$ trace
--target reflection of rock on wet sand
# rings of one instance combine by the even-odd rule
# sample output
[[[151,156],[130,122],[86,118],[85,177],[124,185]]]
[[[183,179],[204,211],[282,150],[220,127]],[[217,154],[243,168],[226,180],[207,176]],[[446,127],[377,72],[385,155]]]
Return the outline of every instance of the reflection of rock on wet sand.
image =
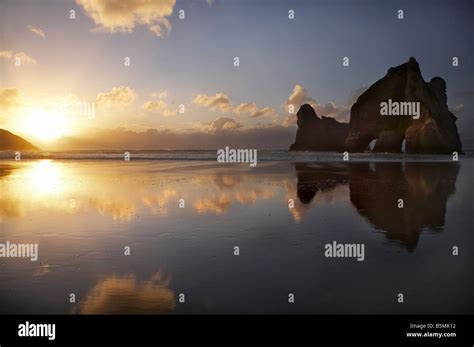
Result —
[[[314,164],[308,164],[296,163],[295,166],[298,180],[297,189],[297,195],[300,201],[305,204],[310,203],[318,191],[328,191],[333,189],[339,185],[348,183],[348,174],[346,165]]]
[[[132,275],[120,277],[116,275],[112,275],[98,282],[96,286],[90,291],[87,297],[81,304],[80,313],[83,314],[161,314],[174,312],[175,306],[175,298],[174,294],[169,288],[170,281],[168,277],[163,277],[159,272],[154,275],[150,281],[140,282]]]
[[[361,215],[365,216],[374,226],[385,231],[388,239],[399,241],[410,250],[415,249],[421,232],[425,227],[435,231],[443,230],[447,199],[454,193],[459,167],[456,163],[436,163],[408,162],[404,164],[398,162],[376,163],[375,170],[371,170],[369,163],[350,165],[350,191],[351,201]],[[405,208],[398,208],[398,199],[403,199]]]
[[[328,164],[330,163],[295,163],[295,167],[297,175],[297,184],[296,188],[298,200],[295,202],[294,207],[289,209],[296,223],[301,222],[307,212],[311,210],[312,206],[321,203],[349,203],[348,184],[348,172],[346,164],[336,163]],[[294,198],[294,186],[286,181],[287,200]]]
[[[443,230],[447,201],[450,195],[454,193],[456,180],[459,170],[457,163],[411,162],[404,163],[398,162],[380,162],[376,163],[353,163],[336,167],[326,164],[321,164],[317,167],[300,164],[295,164],[298,181],[297,195],[301,202],[307,204],[314,198],[318,191],[330,190],[349,181],[351,203],[357,210],[359,214],[363,216],[375,227],[385,232],[388,239],[398,241],[410,250],[415,249],[421,232],[427,228],[433,231],[439,231]],[[404,199],[404,208],[398,208],[398,199]]]

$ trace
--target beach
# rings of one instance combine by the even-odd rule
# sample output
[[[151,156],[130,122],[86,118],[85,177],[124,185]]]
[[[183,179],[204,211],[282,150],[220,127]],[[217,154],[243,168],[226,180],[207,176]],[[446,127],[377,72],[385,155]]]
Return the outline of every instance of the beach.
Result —
[[[473,207],[472,203],[474,162],[468,159],[457,162],[314,162],[266,161],[253,168],[246,164],[221,165],[213,161],[165,160],[76,160],[38,159],[21,161],[5,160],[0,161],[1,242],[38,244],[38,260],[11,258],[1,259],[0,312],[5,313],[62,314],[100,313],[135,314],[185,313],[314,314],[374,314],[378,313],[457,314],[472,313],[474,285],[469,264],[473,261]],[[365,259],[324,257],[325,245],[333,242],[365,244]],[[396,302],[398,293],[404,293],[404,304]],[[406,205],[401,209],[396,205],[400,196]],[[453,246],[459,247],[458,255],[453,255]],[[295,302],[287,302],[291,292]]]

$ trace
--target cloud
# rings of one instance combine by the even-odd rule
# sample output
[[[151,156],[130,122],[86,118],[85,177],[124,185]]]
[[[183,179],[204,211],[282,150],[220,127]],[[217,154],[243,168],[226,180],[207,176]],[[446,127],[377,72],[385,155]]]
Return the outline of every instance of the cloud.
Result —
[[[226,212],[230,206],[231,202],[231,197],[225,194],[220,195],[211,197],[212,198],[203,198],[196,201],[193,206],[199,215],[200,214],[213,213],[218,215],[222,214]]]
[[[169,92],[166,90],[157,90],[150,94],[151,98],[158,99],[157,101],[151,100],[147,101],[142,104],[142,109],[148,112],[152,112],[161,114],[165,117],[172,117],[177,115],[177,111],[170,108],[167,103],[163,100],[169,96]]]
[[[37,61],[33,58],[27,55],[26,53],[22,52],[18,52],[14,54],[15,59],[20,59],[22,65],[23,64],[33,64],[33,65],[37,64]]]
[[[286,101],[284,105],[285,106],[285,110],[288,110],[288,108],[291,104],[294,107],[295,111],[302,105],[305,104],[316,104],[316,101],[310,97],[309,96],[307,91],[304,87],[299,84],[296,84],[292,92]]]
[[[251,117],[255,117],[253,118],[264,116],[270,115],[274,114],[274,109],[269,107],[265,107],[257,110],[251,114]]]
[[[255,103],[242,103],[239,105],[234,109],[235,113],[240,114],[250,114],[250,116],[254,118],[262,116],[271,115],[275,114],[274,108],[266,107],[259,109]]]
[[[166,90],[159,90],[152,92],[150,96],[153,98],[164,99],[162,98],[167,98],[169,96],[169,92]]]
[[[341,122],[349,122],[350,118],[350,112],[351,106],[346,105],[342,105],[338,106],[333,102],[328,102],[330,103],[312,105],[316,112],[320,116],[325,116],[334,118]]]
[[[165,18],[164,18],[160,20],[155,25],[149,26],[149,30],[153,32],[156,36],[163,37],[167,35],[171,29],[171,25],[169,21]]]
[[[454,96],[459,97],[474,97],[474,90],[463,90],[454,93]]]
[[[217,130],[215,131],[230,130],[234,130],[242,127],[242,124],[234,119],[231,118],[221,117],[212,122],[211,124],[211,128]]]
[[[193,103],[203,107],[219,110],[223,112],[229,112],[231,109],[231,105],[230,100],[228,96],[222,93],[218,93],[214,96],[210,96],[203,94],[198,94],[193,101]]]
[[[107,107],[118,106],[125,106],[131,104],[135,100],[136,96],[135,92],[131,88],[124,86],[115,87],[109,92],[104,93],[100,93],[97,95],[96,102],[98,105]]]
[[[142,132],[133,131],[122,128],[102,130],[95,130],[91,129],[83,135],[76,137],[69,137],[58,140],[54,145],[64,150],[80,149],[84,150],[105,149],[126,149],[130,150],[139,149],[174,149],[178,150],[191,149],[218,149],[227,146],[234,148],[279,149],[287,149],[294,140],[296,128],[288,128],[278,125],[264,126],[247,128],[231,118],[222,117],[209,124],[186,131],[180,131],[149,129]]]
[[[254,112],[257,108],[257,105],[254,103],[242,103],[235,108],[235,112],[239,114],[242,113],[250,113]]]
[[[27,27],[30,31],[31,32],[36,35],[42,38],[46,38],[44,37],[46,36],[44,31],[38,27],[32,26],[33,25],[28,25]]]
[[[12,57],[13,53],[12,51],[0,51],[0,58],[10,59]]]
[[[295,126],[297,123],[297,118],[296,114],[291,114],[287,116],[283,119],[282,125],[285,127]]]
[[[93,19],[99,30],[111,32],[132,32],[137,25],[145,25],[154,33],[158,36],[163,37],[169,32],[171,25],[166,17],[170,16],[173,12],[175,4],[175,0],[130,0],[126,1],[112,0],[76,0],[77,4],[83,7],[87,15]]]
[[[20,89],[14,88],[0,88],[0,109],[5,110],[19,106],[19,101],[22,95],[22,91]]]
[[[8,60],[13,59],[16,61],[18,58],[22,65],[25,64],[30,64],[34,65],[38,63],[35,59],[23,52],[16,52],[16,53],[12,51],[0,51],[0,58],[3,58]]]
[[[194,125],[195,129],[203,132],[210,133],[215,133],[225,131],[233,131],[241,128],[244,126],[239,122],[233,118],[225,117],[220,117],[209,123],[198,123]]]
[[[314,99],[310,97],[306,89],[299,84],[296,84],[287,100],[286,100],[284,104],[285,111],[291,111],[290,106],[293,106],[294,113],[296,113],[302,104],[310,104],[314,109],[318,116],[325,116],[334,118],[339,121],[348,122],[350,118],[350,111],[351,105],[337,105],[333,102],[329,102],[325,104],[320,104]],[[283,126],[290,126],[296,124],[296,115],[292,113],[283,120]]]
[[[463,109],[464,111],[464,106],[463,104],[459,104],[457,105],[452,108],[452,112],[453,114],[457,114],[462,113]]]
[[[216,110],[223,112],[234,112],[237,114],[248,114],[252,117],[255,118],[263,116],[275,115],[275,110],[269,107],[259,108],[254,102],[248,103],[242,103],[234,107],[231,102],[229,97],[223,93],[218,93],[214,96],[210,96],[203,94],[198,94],[192,103],[211,109]]]
[[[157,100],[159,101],[149,101],[145,102],[142,106],[142,109],[148,112],[155,112],[160,114],[166,117],[169,117],[176,116],[177,112],[176,111],[169,108],[167,103],[162,100]]]

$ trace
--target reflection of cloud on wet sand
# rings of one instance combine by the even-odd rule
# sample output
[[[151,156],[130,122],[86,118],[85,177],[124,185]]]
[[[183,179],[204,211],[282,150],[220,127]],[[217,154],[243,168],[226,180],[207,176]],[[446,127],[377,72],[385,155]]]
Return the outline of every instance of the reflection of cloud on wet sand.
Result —
[[[171,200],[177,201],[179,195],[177,190],[166,189],[162,191],[155,194],[148,194],[143,196],[142,200],[143,204],[149,208],[154,215],[163,214],[167,214],[168,210],[167,207]]]
[[[198,199],[193,205],[198,214],[202,214],[210,212],[217,214],[222,214],[227,211],[231,203],[230,197],[226,193],[221,195],[215,196],[208,198]]]
[[[114,274],[98,282],[94,288],[90,291],[87,297],[80,305],[80,314],[162,314],[174,312],[175,306],[175,295],[169,288],[170,284],[170,280],[169,276],[163,276],[159,271],[148,281],[141,282],[136,279],[134,275],[119,276]]]
[[[103,216],[108,216],[115,221],[130,222],[142,213],[164,216],[177,209],[179,199],[184,198],[186,207],[191,206],[197,214],[211,213],[216,214],[226,213],[232,204],[248,205],[273,198],[279,189],[280,176],[269,176],[243,170],[239,168],[235,169],[210,167],[206,165],[196,168],[192,166],[187,167],[186,173],[165,171],[171,169],[165,165],[163,171],[151,177],[147,171],[134,170],[138,175],[130,175],[130,168],[113,166],[107,176],[103,176],[102,166],[90,165],[83,166],[57,161],[47,160],[18,164],[9,171],[11,179],[2,180],[2,184],[6,187],[5,192],[0,198],[2,216],[9,218],[23,218],[27,210],[40,206],[45,212],[65,215],[87,214],[92,210]],[[153,163],[158,171],[164,165]],[[70,207],[70,200],[74,200],[74,208]],[[46,186],[42,177],[48,177]]]
[[[220,194],[215,194],[212,196],[199,199],[194,202],[193,206],[198,214],[212,213],[217,214],[222,214],[226,212],[234,202],[244,205],[248,205],[255,204],[259,199],[266,200],[273,198],[276,192],[276,188],[274,187],[257,188],[247,187],[241,187],[238,189],[230,190]]]
[[[275,188],[271,187],[272,188],[262,189],[260,188],[252,189],[245,191],[239,191],[235,192],[234,196],[237,201],[242,204],[254,204],[256,203],[258,199],[267,200],[272,199],[275,194]]]
[[[295,179],[287,175],[288,171],[281,171],[286,174],[272,174],[272,170],[261,172],[244,170],[240,167],[236,168],[221,168],[206,164],[198,167],[187,166],[185,170],[173,171],[168,164],[154,164],[157,175],[150,176],[147,171],[134,170],[138,175],[130,176],[130,169],[126,167],[114,167],[105,178],[100,166],[78,166],[56,161],[38,162],[22,166],[18,171],[12,169],[11,174],[15,179],[4,182],[7,188],[5,196],[0,196],[2,215],[12,218],[22,218],[31,205],[39,206],[49,212],[72,214],[87,214],[92,210],[103,216],[108,216],[115,221],[130,222],[142,213],[164,216],[177,209],[179,199],[185,199],[185,207],[191,206],[198,215],[209,214],[221,215],[227,212],[233,204],[254,205],[260,200],[271,200],[282,192],[286,198],[280,202],[287,206],[289,199],[294,199],[295,207],[289,210],[295,222],[299,222],[310,207],[321,202],[331,203],[343,199],[347,200],[348,192],[340,189],[321,189],[312,182],[312,177],[307,175],[307,169],[299,166],[297,170],[299,181],[297,189]],[[29,187],[39,181],[34,179],[39,169],[49,172],[56,172],[55,178],[48,189],[36,190]],[[314,189],[320,191],[309,201],[298,200]],[[69,201],[72,197],[75,201],[75,208],[70,208]],[[148,185],[156,180],[156,185]],[[37,192],[29,195],[29,191]],[[54,198],[49,194],[55,193]],[[26,186],[20,182],[27,182]]]
[[[130,221],[133,217],[136,211],[134,204],[130,201],[123,199],[105,198],[93,197],[88,200],[86,204],[96,210],[99,214],[103,215],[107,215],[111,216],[113,220]]]
[[[214,183],[218,188],[223,189],[228,188],[232,188],[242,181],[242,178],[236,175],[228,175],[222,174],[224,175],[214,175],[213,180]]]

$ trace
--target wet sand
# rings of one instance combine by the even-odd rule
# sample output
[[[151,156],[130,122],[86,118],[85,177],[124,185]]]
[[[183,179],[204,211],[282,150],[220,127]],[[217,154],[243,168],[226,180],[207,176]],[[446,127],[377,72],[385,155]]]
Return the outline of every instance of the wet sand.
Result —
[[[474,280],[472,274],[474,208],[472,204],[474,161],[450,162],[400,162],[318,163],[262,162],[255,169],[243,164],[223,166],[209,161],[132,161],[126,164],[112,160],[23,160],[19,162],[3,160],[0,164],[0,242],[38,243],[40,260],[0,258],[0,313],[113,313],[309,313],[390,313],[474,313]],[[365,244],[365,260],[360,262],[352,258],[326,258],[323,246],[334,241]],[[397,303],[397,293],[404,293],[404,304]],[[296,295],[294,304],[288,304],[288,293]],[[459,256],[452,256],[453,246],[459,246]],[[404,209],[397,207],[398,198],[404,199]],[[76,303],[69,303],[70,293],[75,293]],[[234,255],[234,246],[239,246],[240,255]],[[179,303],[180,294],[185,294],[185,303]],[[130,255],[124,255],[125,247],[130,247]]]

